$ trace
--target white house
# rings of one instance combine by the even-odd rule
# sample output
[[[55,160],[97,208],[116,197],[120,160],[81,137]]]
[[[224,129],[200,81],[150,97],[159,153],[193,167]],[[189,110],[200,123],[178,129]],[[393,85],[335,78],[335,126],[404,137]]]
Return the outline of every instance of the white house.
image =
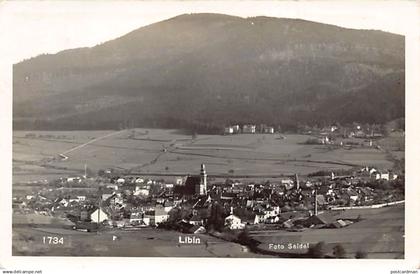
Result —
[[[274,134],[274,127],[264,127],[263,130],[264,133],[273,134]]]
[[[390,175],[389,172],[376,172],[371,175],[375,176],[376,181],[377,180],[381,180],[381,179],[385,180],[389,180],[390,179]]]
[[[64,198],[60,200],[59,203],[61,206],[67,207],[69,203],[70,202],[66,199]]]
[[[176,183],[174,184],[178,185],[182,185],[183,183],[183,178],[176,178]]]
[[[234,132],[234,131],[233,127],[229,126],[230,127],[225,127],[224,130],[224,134],[233,134]]]
[[[225,226],[226,226],[233,230],[238,229],[243,229],[245,226],[246,225],[242,223],[240,218],[232,214],[225,218]]]
[[[254,220],[254,224],[264,223],[266,219],[264,214],[256,214]]]
[[[243,125],[242,130],[243,133],[255,133],[256,131],[256,126],[254,125]]]
[[[144,181],[145,180],[141,178],[137,178],[135,181],[135,183],[143,183]]]
[[[239,125],[234,125],[232,126],[233,130],[233,133],[239,133],[240,129]]]
[[[100,223],[108,219],[108,217],[106,213],[101,209],[103,208],[99,208],[94,211],[94,212],[90,214],[90,218],[92,222],[99,223]]]
[[[147,196],[149,195],[150,191],[146,188],[138,186],[136,186],[135,191],[133,194],[133,195],[138,196],[140,195]]]
[[[105,186],[107,187],[105,188],[109,189],[118,190],[118,185],[113,184],[109,184]]]
[[[144,213],[138,212],[134,213],[131,213],[130,218],[130,220],[129,220],[132,225],[147,226],[151,225],[150,224],[150,218],[148,217],[144,217],[143,214]]]
[[[157,225],[160,223],[164,222],[168,220],[169,216],[168,212],[166,212],[163,206],[156,206],[155,209],[154,220],[154,224]]]
[[[114,193],[105,193],[101,195],[101,199],[104,201],[110,198],[113,194]]]

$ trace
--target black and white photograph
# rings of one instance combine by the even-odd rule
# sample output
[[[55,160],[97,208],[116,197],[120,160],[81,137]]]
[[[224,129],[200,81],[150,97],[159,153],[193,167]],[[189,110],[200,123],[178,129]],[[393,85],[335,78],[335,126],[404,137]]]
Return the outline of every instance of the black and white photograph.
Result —
[[[407,258],[407,222],[418,214],[407,215],[406,199],[408,184],[418,184],[418,179],[406,175],[406,155],[410,149],[406,136],[406,96],[415,91],[406,88],[408,24],[416,19],[404,14],[416,1],[400,1],[401,9],[390,1],[361,2],[329,3],[300,2],[148,1],[27,2],[11,1],[4,20],[16,23],[7,53],[10,63],[11,181],[4,181],[11,189],[8,202],[11,218],[10,252],[13,257],[127,257],[217,258],[278,259],[376,259],[403,261]],[[381,4],[384,10],[374,10]]]

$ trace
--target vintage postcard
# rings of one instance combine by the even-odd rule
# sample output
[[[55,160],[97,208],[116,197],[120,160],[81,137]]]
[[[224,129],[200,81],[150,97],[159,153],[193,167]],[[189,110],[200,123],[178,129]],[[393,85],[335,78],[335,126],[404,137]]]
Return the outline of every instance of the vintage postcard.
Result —
[[[357,263],[377,259],[396,264],[395,271],[416,271],[413,231],[418,231],[413,223],[418,207],[418,190],[412,153],[419,150],[415,138],[420,136],[415,125],[415,72],[418,54],[418,7],[415,1],[333,2],[227,2],[223,1],[145,2],[96,1],[18,2],[0,3],[2,41],[10,42],[5,48],[3,64],[11,79],[3,81],[9,103],[6,130],[10,136],[8,165],[10,178],[1,185],[11,189],[6,195],[8,208],[2,210],[10,219],[7,251],[14,260],[56,257],[96,257],[247,258],[246,262],[257,265],[265,259],[298,259],[361,259]],[[40,267],[31,273],[43,273]],[[7,262],[0,261],[8,269]]]

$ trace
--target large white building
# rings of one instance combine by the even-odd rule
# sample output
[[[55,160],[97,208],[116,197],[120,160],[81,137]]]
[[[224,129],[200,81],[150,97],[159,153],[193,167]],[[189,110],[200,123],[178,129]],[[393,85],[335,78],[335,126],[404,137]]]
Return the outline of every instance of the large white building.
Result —
[[[254,125],[248,124],[250,125],[243,125],[242,129],[242,133],[255,133],[256,131],[256,126]]]

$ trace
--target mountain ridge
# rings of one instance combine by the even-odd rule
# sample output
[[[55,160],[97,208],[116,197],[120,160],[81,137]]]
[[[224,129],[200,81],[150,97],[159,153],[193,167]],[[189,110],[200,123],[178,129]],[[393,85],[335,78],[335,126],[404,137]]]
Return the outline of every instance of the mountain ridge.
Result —
[[[252,17],[246,18],[214,14],[184,14],[153,24],[139,28],[120,37],[92,47],[67,50],[56,54],[36,57],[14,65],[14,128],[77,128],[77,122],[83,128],[114,128],[121,125],[196,128],[208,131],[219,129],[229,123],[262,123],[284,125],[358,121],[377,123],[404,116],[404,36],[379,31],[346,29],[337,26],[303,20],[266,17]],[[357,102],[350,111],[361,115],[348,115],[341,110],[331,107],[324,109],[330,101],[339,102],[350,97]],[[385,95],[385,100],[373,101],[371,105],[365,105],[363,97]],[[330,113],[327,117],[318,113]],[[385,112],[387,108],[393,111]]]

